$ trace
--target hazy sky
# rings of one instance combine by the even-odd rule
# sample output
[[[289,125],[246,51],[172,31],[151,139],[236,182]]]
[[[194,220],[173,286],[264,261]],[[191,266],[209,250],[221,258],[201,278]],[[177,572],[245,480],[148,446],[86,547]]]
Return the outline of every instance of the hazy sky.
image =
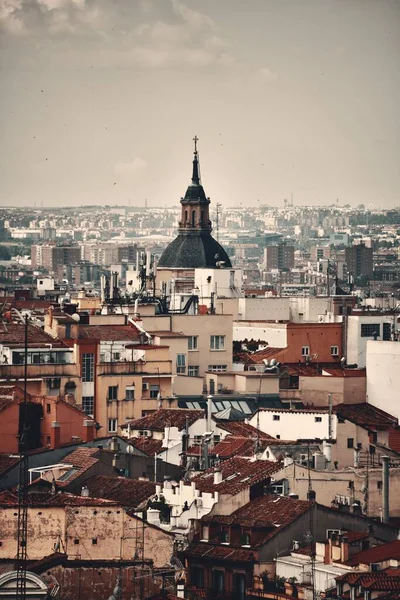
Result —
[[[123,203],[158,205],[176,205],[190,180],[193,134],[198,134],[203,184],[212,201],[228,205],[267,203],[280,205],[293,193],[295,204],[334,202],[391,206],[400,205],[400,0],[0,0],[0,136],[0,205],[63,205]]]

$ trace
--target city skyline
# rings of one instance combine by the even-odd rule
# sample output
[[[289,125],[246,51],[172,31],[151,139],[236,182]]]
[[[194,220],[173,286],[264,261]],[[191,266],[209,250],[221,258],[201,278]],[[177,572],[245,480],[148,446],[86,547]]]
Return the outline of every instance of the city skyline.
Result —
[[[1,3],[2,92],[1,111],[3,150],[0,166],[0,205],[77,206],[86,204],[143,206],[146,198],[149,206],[177,206],[190,178],[193,135],[198,134],[203,186],[213,205],[221,201],[226,206],[281,205],[293,195],[295,205],[350,204],[389,208],[399,205],[397,191],[400,181],[397,167],[399,118],[396,110],[400,75],[395,61],[400,49],[400,6],[394,2],[321,0],[253,2],[248,6],[232,0],[193,2],[161,1],[119,2],[117,6],[104,0],[93,3],[74,0],[14,0]]]

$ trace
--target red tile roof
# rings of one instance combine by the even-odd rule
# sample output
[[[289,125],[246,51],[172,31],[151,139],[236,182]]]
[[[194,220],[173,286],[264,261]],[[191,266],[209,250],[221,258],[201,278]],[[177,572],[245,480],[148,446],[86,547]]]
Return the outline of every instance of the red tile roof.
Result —
[[[342,583],[346,583],[350,586],[355,586],[359,587],[363,590],[380,591],[400,591],[400,569],[389,568],[381,571],[355,572],[350,572],[336,578],[336,580]]]
[[[136,508],[155,494],[155,483],[148,481],[125,478],[126,477],[113,477],[98,475],[94,475],[85,481],[85,485],[89,490],[90,497],[101,498],[114,501],[128,507]]]
[[[229,458],[233,456],[250,457],[254,456],[256,449],[256,445],[259,447],[259,452],[265,450],[268,445],[269,445],[270,441],[265,439],[258,439],[254,438],[250,439],[242,437],[237,437],[232,435],[228,435],[222,440],[214,446],[212,453],[222,458]]]
[[[275,472],[281,468],[281,463],[262,460],[251,461],[246,458],[238,457],[234,457],[224,461],[217,467],[213,467],[196,476],[192,480],[196,483],[196,488],[203,492],[217,492],[221,494],[233,495],[257,483],[267,479]],[[222,482],[218,484],[214,484],[214,472],[219,469],[222,474]]]
[[[2,474],[12,467],[18,463],[19,459],[17,458],[13,458],[8,455],[6,455],[2,454],[1,456],[0,454],[0,475]]]
[[[208,522],[230,524],[236,524],[244,527],[261,528],[270,529],[259,543],[263,543],[275,535],[281,528],[285,527],[294,521],[309,509],[312,504],[308,501],[297,500],[289,497],[281,496],[273,494],[269,494],[258,497],[229,515],[207,515],[202,518],[202,522]]]
[[[32,507],[56,507],[79,506],[115,506],[120,504],[118,503],[102,499],[79,496],[63,492],[58,492],[54,494],[50,492],[35,492],[28,495],[28,505]],[[0,506],[4,508],[18,506],[18,495],[9,491],[0,492]]]
[[[227,560],[237,562],[255,562],[254,553],[250,550],[246,550],[239,548],[233,548],[229,546],[214,545],[198,542],[200,543],[192,543],[185,551],[185,556],[195,557],[204,559],[215,560]]]
[[[282,348],[268,347],[259,351],[252,353],[254,354],[249,355],[249,362],[255,364],[259,364],[263,363],[264,359],[269,359],[275,358],[279,361],[279,356],[287,350],[287,348]]]
[[[25,325],[21,324],[7,323],[7,325],[0,325],[0,344],[7,346],[23,346],[25,338]],[[30,347],[35,346],[40,347],[46,344],[52,344],[53,347],[66,347],[66,344],[62,341],[54,338],[46,333],[40,328],[32,325],[28,325],[28,344]]]
[[[87,338],[95,340],[104,341],[140,341],[141,335],[138,329],[132,325],[79,325],[79,338],[82,339]]]
[[[400,560],[400,540],[394,540],[394,541],[378,546],[373,547],[355,554],[346,562],[347,565],[354,566],[365,564],[369,565],[370,563],[381,562],[391,559]]]
[[[247,438],[249,437],[263,439],[267,439],[271,440],[275,438],[265,433],[260,431],[255,427],[247,423],[240,421],[217,421],[219,429],[223,429],[233,435]]]
[[[205,413],[203,410],[191,409],[177,409],[160,409],[140,419],[137,419],[130,422],[131,429],[138,430],[149,430],[163,432],[165,427],[170,426],[176,427],[180,430],[184,429],[187,417],[188,419],[189,426],[198,420],[205,417]]]
[[[82,469],[86,469],[94,465],[98,460],[95,456],[99,451],[99,448],[87,447],[80,447],[75,450],[66,456],[64,458],[62,462],[66,464],[71,464],[75,467],[78,467]]]
[[[360,404],[340,404],[334,407],[334,411],[338,417],[348,420],[362,427],[372,430],[387,430],[398,425],[398,419],[368,403],[362,403]]]
[[[143,436],[138,437],[129,439],[129,444],[133,446],[137,449],[140,450],[149,456],[153,456],[158,453],[162,451],[162,446],[163,440],[155,439]]]
[[[396,428],[389,429],[389,434],[388,447],[395,451],[396,452],[400,453],[400,427],[396,427]]]

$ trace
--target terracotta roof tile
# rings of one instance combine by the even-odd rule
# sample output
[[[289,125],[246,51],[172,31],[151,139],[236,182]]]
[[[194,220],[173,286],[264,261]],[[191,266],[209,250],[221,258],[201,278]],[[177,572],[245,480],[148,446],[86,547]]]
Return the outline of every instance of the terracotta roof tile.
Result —
[[[214,446],[212,453],[222,458],[229,458],[234,456],[249,457],[254,456],[256,449],[256,444],[261,452],[266,449],[270,442],[269,440],[263,439],[251,438],[237,437],[232,435],[228,435],[222,440]]]
[[[240,421],[217,421],[218,427],[221,429],[223,429],[233,435],[247,438],[250,437],[262,439],[267,439],[271,440],[275,438],[265,433],[260,431],[255,427],[247,423]]]
[[[86,338],[95,340],[106,341],[140,341],[141,335],[139,331],[136,327],[128,325],[79,325],[79,338],[82,339]]]
[[[149,456],[153,456],[161,452],[162,448],[163,441],[158,439],[151,438],[143,436],[138,437],[129,439],[129,443],[137,449],[140,450]]]
[[[118,504],[117,502],[113,502],[103,499],[94,498],[79,496],[63,492],[58,492],[54,494],[50,492],[35,492],[28,495],[28,505],[34,507],[34,506],[53,507],[82,506],[99,506],[103,505],[108,506],[114,506]],[[0,507],[11,507],[18,506],[18,495],[9,491],[0,492]]]
[[[346,562],[347,565],[354,566],[361,564],[368,564],[376,562],[382,562],[391,559],[400,560],[400,540],[394,540],[394,541],[378,546],[373,547],[355,554]]]
[[[398,420],[394,417],[370,404],[366,403],[359,404],[341,404],[334,407],[334,412],[340,417],[350,421],[362,427],[374,430],[387,430],[398,425]]]
[[[233,548],[229,546],[214,545],[200,542],[201,543],[192,543],[185,551],[185,555],[193,557],[199,557],[211,560],[227,560],[237,562],[255,562],[254,553],[250,550],[245,550],[238,548]]]
[[[143,502],[148,500],[155,492],[155,483],[149,481],[139,480],[122,477],[113,477],[98,475],[94,475],[85,481],[85,485],[89,490],[90,497],[101,498],[114,501],[128,507],[136,508]]]
[[[180,430],[184,429],[186,422],[186,418],[188,418],[189,425],[193,424],[197,420],[205,417],[205,413],[203,410],[189,409],[181,409],[160,409],[140,419],[134,420],[130,422],[131,429],[138,430],[149,430],[163,432],[166,426],[172,426],[176,427]]]
[[[0,475],[2,474],[15,465],[19,462],[19,458],[14,458],[7,455],[2,454],[1,456],[0,454]]]
[[[217,492],[221,494],[235,494],[257,483],[267,479],[275,472],[281,468],[281,463],[262,460],[251,461],[246,458],[236,456],[228,460],[224,461],[217,467],[213,467],[205,471],[191,480],[196,483],[196,488],[203,492]],[[222,474],[222,482],[218,484],[214,484],[214,471],[220,470]]]
[[[0,344],[7,346],[21,346],[24,344],[25,336],[25,324],[19,324],[9,323],[5,326],[0,326]],[[46,333],[40,328],[32,325],[28,325],[28,346],[42,346],[50,343],[54,347],[63,347],[67,345],[62,341],[54,338]]]

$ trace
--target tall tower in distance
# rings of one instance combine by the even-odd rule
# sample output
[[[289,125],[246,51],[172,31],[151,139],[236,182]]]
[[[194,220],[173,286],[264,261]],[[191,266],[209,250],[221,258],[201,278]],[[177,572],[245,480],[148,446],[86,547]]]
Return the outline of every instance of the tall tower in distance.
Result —
[[[184,196],[180,199],[181,207],[181,217],[179,223],[178,236],[169,244],[160,257],[158,268],[210,268],[231,267],[230,259],[224,249],[211,235],[212,227],[209,212],[210,198],[206,196],[203,186],[201,182],[199,157],[197,148],[198,138],[194,136],[194,152],[191,181]]]

